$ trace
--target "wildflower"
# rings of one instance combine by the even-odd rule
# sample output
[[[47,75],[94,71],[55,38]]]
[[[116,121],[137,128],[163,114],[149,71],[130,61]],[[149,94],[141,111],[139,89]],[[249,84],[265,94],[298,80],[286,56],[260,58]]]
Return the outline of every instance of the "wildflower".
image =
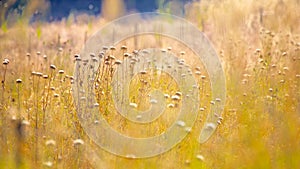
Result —
[[[127,154],[126,157],[127,158],[135,159],[137,157],[133,154]]]
[[[56,141],[51,139],[49,140],[47,140],[45,144],[47,145],[45,146],[55,146],[56,145]]]
[[[213,123],[207,123],[206,125],[206,129],[211,130],[215,129],[216,127],[217,126]]]
[[[171,98],[171,99],[176,101],[180,100],[180,97],[177,95],[173,95]]]
[[[129,106],[135,108],[137,108],[137,104],[135,103],[130,103]]]
[[[64,70],[59,70],[58,72],[59,74],[63,74],[64,72]]]
[[[166,98],[169,98],[171,96],[167,94],[164,94],[165,99]]]
[[[56,66],[52,64],[50,66],[51,69],[55,70],[56,68]]]
[[[196,158],[199,160],[203,161],[204,159],[205,158],[201,155],[197,155]]]
[[[180,97],[181,95],[182,97],[182,93],[178,91],[174,94]]]
[[[111,55],[109,55],[108,58],[112,60],[115,60],[115,56]]]
[[[185,126],[185,122],[180,120],[176,122],[177,125],[181,127],[184,127]]]
[[[171,103],[166,106],[169,108],[174,108],[175,106],[175,105]]]
[[[283,52],[282,55],[282,56],[286,56],[287,54],[287,52]]]
[[[136,119],[141,119],[142,117],[142,115],[138,115],[137,114]]]
[[[133,50],[134,55],[135,54],[138,54],[138,50]]]
[[[73,141],[73,145],[75,146],[78,145],[83,145],[84,143],[85,142],[81,139],[77,139]]]
[[[112,50],[112,51],[117,49],[113,46],[110,46],[110,50]]]
[[[128,53],[124,53],[124,57],[129,57],[131,55]]]
[[[108,50],[108,47],[107,46],[103,46],[102,49],[104,50]]]
[[[185,131],[188,133],[190,133],[192,129],[191,127],[185,127]]]
[[[122,50],[126,50],[128,48],[124,45],[122,46],[121,47]]]
[[[90,53],[91,58],[92,57],[95,57],[95,53]]]
[[[165,49],[161,49],[162,54],[163,53],[166,53],[168,51]]]
[[[30,124],[30,122],[26,120],[22,120],[22,123],[20,124],[27,126],[31,125]]]
[[[40,77],[44,76],[43,75],[41,72],[37,72],[34,74]]]
[[[141,74],[146,74],[148,72],[145,70],[140,71]]]
[[[22,83],[22,80],[21,79],[17,79],[16,82],[17,83]]]
[[[151,104],[155,104],[159,102],[158,101],[154,99],[151,99],[150,102]]]
[[[117,65],[119,65],[123,62],[120,60],[116,60],[115,63]]]
[[[53,165],[53,163],[49,161],[45,162],[42,164],[47,167],[52,167]]]
[[[3,61],[3,65],[8,65],[9,64],[9,60],[8,59],[4,59]]]
[[[94,107],[99,107],[99,103],[94,103]]]

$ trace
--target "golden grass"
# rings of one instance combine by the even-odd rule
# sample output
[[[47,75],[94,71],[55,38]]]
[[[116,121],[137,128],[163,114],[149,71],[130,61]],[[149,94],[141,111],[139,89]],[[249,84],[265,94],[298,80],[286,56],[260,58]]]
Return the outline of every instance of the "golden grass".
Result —
[[[258,1],[250,0],[240,1],[236,0],[210,1],[202,1],[186,6],[187,18],[207,34],[217,50],[225,69],[227,80],[227,100],[222,123],[209,141],[204,144],[198,144],[197,139],[208,109],[200,113],[191,133],[179,144],[169,151],[156,157],[144,159],[126,159],[111,154],[103,150],[90,140],[80,126],[73,103],[71,92],[72,75],[74,70],[74,55],[80,51],[84,45],[85,40],[98,30],[106,21],[102,19],[82,15],[79,22],[74,23],[72,17],[65,21],[54,23],[48,23],[27,25],[21,18],[14,27],[0,30],[0,60],[9,59],[9,64],[0,66],[1,87],[0,118],[0,168],[46,168],[50,166],[54,168],[223,168],[300,168],[300,46],[300,3],[296,0],[266,0]],[[201,106],[208,106],[210,98],[206,96],[210,91],[208,78],[205,82],[207,87],[202,95]],[[158,131],[150,127],[151,134],[157,134],[167,126],[162,119],[155,126],[160,123]],[[165,39],[161,46],[165,48],[171,45],[177,46],[179,51],[185,47],[178,44],[170,44],[171,40]],[[121,118],[116,122],[109,117],[111,125],[118,129]],[[100,108],[108,100],[99,100]],[[141,85],[137,79],[132,85],[137,86]],[[133,92],[131,96],[140,97],[138,93]],[[50,69],[51,64],[55,65],[57,69]],[[188,58],[184,58],[187,62],[194,63]],[[21,79],[22,83],[17,83],[16,79]],[[202,65],[203,75],[206,73]],[[204,160],[198,160],[202,155]],[[40,75],[49,75],[47,78]],[[80,144],[83,139],[84,144]]]

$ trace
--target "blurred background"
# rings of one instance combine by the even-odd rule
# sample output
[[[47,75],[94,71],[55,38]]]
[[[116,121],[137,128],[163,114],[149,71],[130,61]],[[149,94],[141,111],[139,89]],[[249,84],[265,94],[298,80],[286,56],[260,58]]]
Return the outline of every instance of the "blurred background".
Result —
[[[126,13],[145,12],[151,12],[164,9],[164,12],[170,11],[172,9],[174,13],[180,15],[184,15],[184,5],[192,2],[197,0],[146,0],[142,1],[134,0],[62,0],[64,1],[58,0],[0,0],[0,5],[1,23],[6,21],[10,24],[15,23],[18,18],[28,18],[29,22],[40,21],[60,21],[65,18],[68,18],[70,15],[75,17],[79,15],[88,14],[86,15],[101,16],[105,17],[108,19],[113,19],[122,15]]]

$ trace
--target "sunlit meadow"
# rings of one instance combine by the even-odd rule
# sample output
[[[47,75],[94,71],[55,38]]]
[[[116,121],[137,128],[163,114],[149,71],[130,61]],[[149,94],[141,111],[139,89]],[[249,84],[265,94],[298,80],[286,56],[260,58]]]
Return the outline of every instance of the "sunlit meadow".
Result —
[[[206,34],[214,46],[221,60],[226,76],[226,104],[224,112],[215,112],[219,119],[216,133],[206,142],[200,145],[198,138],[211,104],[218,104],[211,101],[210,79],[202,63],[195,60],[195,54],[185,46],[165,37],[135,37],[110,48],[102,57],[106,58],[99,68],[95,84],[95,91],[100,113],[116,131],[135,137],[147,137],[159,134],[173,123],[181,105],[178,84],[167,74],[162,73],[158,75],[157,70],[153,69],[136,75],[130,83],[130,98],[131,106],[143,111],[149,107],[148,93],[155,88],[166,93],[167,108],[162,117],[147,126],[141,127],[127,121],[115,111],[111,95],[111,84],[113,73],[124,58],[134,54],[135,46],[142,47],[146,44],[172,51],[189,64],[197,80],[200,97],[199,112],[195,125],[184,140],[169,151],[154,157],[142,159],[123,158],[112,154],[103,150],[89,138],[81,127],[73,100],[72,91],[75,63],[81,60],[79,54],[87,40],[103,26],[114,18],[125,14],[122,0],[107,2],[103,6],[103,15],[96,17],[85,14],[71,15],[67,18],[56,22],[37,21],[29,23],[29,17],[37,7],[43,6],[42,10],[47,10],[47,1],[30,1],[23,15],[17,16],[10,14],[8,19],[4,17],[4,8],[1,8],[0,57],[2,64],[0,68],[1,89],[0,87],[0,168],[113,168],[160,169],[171,168],[218,169],[249,168],[300,169],[300,0],[264,0],[260,1],[248,0],[205,0],[188,3],[184,6],[186,19],[195,25]],[[179,4],[172,1],[157,10],[178,15]],[[152,83],[152,78],[157,80]]]

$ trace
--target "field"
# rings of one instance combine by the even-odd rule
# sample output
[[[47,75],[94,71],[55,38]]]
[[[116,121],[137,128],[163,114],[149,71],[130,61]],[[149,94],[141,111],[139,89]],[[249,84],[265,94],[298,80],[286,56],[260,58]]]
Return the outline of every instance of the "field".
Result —
[[[208,141],[202,144],[198,142],[199,133],[210,110],[210,105],[219,103],[212,102],[211,93],[210,78],[202,62],[196,59],[195,53],[191,52],[185,45],[167,37],[149,35],[132,37],[120,42],[103,55],[106,60],[100,63],[96,76],[94,86],[99,114],[118,132],[135,137],[143,138],[160,134],[174,123],[180,109],[184,104],[181,100],[170,97],[179,90],[180,86],[168,73],[164,73],[154,68],[131,77],[129,95],[130,106],[142,111],[150,107],[148,94],[157,89],[165,93],[167,108],[161,117],[147,125],[138,125],[127,120],[116,111],[113,101],[111,84],[119,62],[124,60],[124,53],[128,52],[133,55],[136,48],[151,47],[163,48],[174,52],[190,66],[195,77],[200,98],[198,115],[192,129],[183,140],[169,151],[153,157],[145,158],[122,157],[109,153],[98,146],[83,129],[78,116],[72,92],[75,66],[78,61],[78,56],[88,39],[103,26],[111,21],[107,18],[91,16],[83,14],[77,16],[71,15],[65,20],[54,22],[37,21],[30,24],[26,16],[17,18],[13,25],[3,21],[0,33],[0,77],[1,81],[0,98],[0,168],[105,168],[161,169],[176,168],[207,169],[214,168],[231,169],[235,168],[250,169],[295,169],[300,168],[300,0],[263,0],[259,1],[249,0],[202,0],[185,5],[185,19],[197,26],[199,30],[205,33],[215,48],[220,59],[226,76],[226,101],[224,111],[215,114],[219,121],[216,131]],[[177,5],[172,3],[169,9],[158,9],[163,12],[176,13]],[[126,44],[126,49],[121,47]],[[129,74],[129,69],[124,72]]]

